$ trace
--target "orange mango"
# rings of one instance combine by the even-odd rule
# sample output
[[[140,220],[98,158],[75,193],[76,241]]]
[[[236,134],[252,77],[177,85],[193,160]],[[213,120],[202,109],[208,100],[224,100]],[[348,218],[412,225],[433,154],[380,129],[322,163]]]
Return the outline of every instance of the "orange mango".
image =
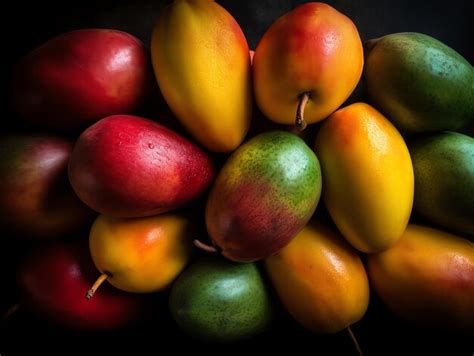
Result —
[[[447,329],[453,328],[470,332],[474,331],[474,243],[449,233],[427,227],[410,224],[407,228],[400,241],[392,248],[381,253],[368,256],[368,271],[372,286],[385,304],[397,314],[407,319],[419,324],[441,327]]]
[[[362,43],[354,23],[347,17],[332,7],[324,3],[310,2],[297,7],[274,22],[261,39],[255,51],[253,62],[254,91],[258,107],[269,119],[282,124],[294,124],[298,105],[306,94],[308,101],[303,105],[304,119],[307,123],[313,123],[324,119],[338,108],[349,96],[355,88],[361,76],[364,60]]]
[[[266,259],[265,263],[266,269],[275,288],[283,304],[292,316],[305,327],[315,332],[322,333],[334,333],[342,330],[361,319],[367,309],[369,300],[369,288],[368,279],[363,265],[358,255],[344,239],[322,224],[309,224],[285,247],[277,254]]]
[[[332,218],[343,235],[353,246],[361,251],[370,253],[384,250],[392,246],[402,235],[408,222],[413,204],[414,186],[414,175],[410,155],[404,140],[395,127],[379,112],[365,103],[355,103],[337,111],[324,122],[316,138],[315,150],[321,163],[324,184],[322,196]]]
[[[163,95],[173,112],[190,133],[210,151],[225,152],[233,151],[243,141],[250,122],[252,107],[251,68],[248,44],[240,27],[233,17],[222,7],[213,1],[205,0],[176,0],[162,11],[154,28],[151,46],[152,61],[156,78]]]
[[[188,220],[178,215],[165,214],[151,217],[130,219],[109,217],[101,214],[93,224],[90,233],[89,245],[92,258],[98,270],[102,273],[108,275],[107,281],[119,289],[131,292],[142,293],[159,291],[169,286],[187,264],[190,258],[192,250],[192,241],[190,233],[190,226]]]

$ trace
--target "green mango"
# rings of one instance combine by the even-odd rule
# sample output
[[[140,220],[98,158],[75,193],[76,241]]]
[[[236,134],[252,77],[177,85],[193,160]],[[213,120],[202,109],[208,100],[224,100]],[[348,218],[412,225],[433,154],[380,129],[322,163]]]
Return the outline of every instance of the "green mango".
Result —
[[[221,257],[213,256],[199,260],[186,269],[173,285],[170,295],[169,304],[171,313],[181,330],[195,338],[211,342],[228,342],[251,337],[265,330],[272,320],[272,307],[269,292],[260,272],[255,264],[251,263],[245,264],[237,263],[226,260]]]
[[[313,214],[320,198],[322,183],[320,166],[317,157],[302,139],[291,133],[282,131],[274,131],[261,134],[251,139],[237,149],[228,160],[220,172],[210,193],[206,208],[206,226],[213,243],[225,257],[238,262],[250,262],[266,258],[276,253],[291,241],[306,224]]]
[[[412,159],[414,169],[415,185],[414,210],[434,223],[459,232],[474,234],[474,138],[462,134],[451,132],[444,132],[428,135],[412,142],[408,145]]]
[[[454,130],[466,125],[474,120],[474,70],[471,64],[458,53],[439,41],[429,36],[418,33],[396,33],[366,42],[366,56],[364,73],[369,97],[375,106],[381,110],[399,129],[409,132],[422,132],[446,130]]]

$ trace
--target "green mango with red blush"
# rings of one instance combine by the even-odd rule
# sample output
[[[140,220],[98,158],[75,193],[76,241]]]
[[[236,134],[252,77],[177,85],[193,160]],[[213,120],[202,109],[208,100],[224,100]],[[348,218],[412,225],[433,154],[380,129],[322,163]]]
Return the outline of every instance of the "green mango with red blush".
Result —
[[[248,141],[236,150],[224,165],[216,180],[209,196],[206,208],[206,225],[213,243],[224,256],[232,260],[242,262],[256,261],[273,255],[289,243],[306,224],[315,210],[320,198],[322,182],[319,161],[314,153],[300,137],[288,132],[274,131],[261,134]]]

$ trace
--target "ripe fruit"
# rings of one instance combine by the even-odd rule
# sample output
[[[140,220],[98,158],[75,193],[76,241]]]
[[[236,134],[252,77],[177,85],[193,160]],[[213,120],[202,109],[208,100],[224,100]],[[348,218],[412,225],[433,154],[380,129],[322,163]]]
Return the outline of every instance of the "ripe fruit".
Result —
[[[175,283],[171,291],[169,301],[171,314],[181,329],[188,334],[202,340],[218,342],[227,342],[251,337],[263,331],[269,326],[272,314],[270,294],[256,265],[252,263],[242,264],[232,262],[215,257],[201,259],[185,270]]]
[[[282,124],[294,124],[297,115],[296,125],[303,129],[307,123],[313,123],[324,119],[338,108],[349,96],[355,88],[361,76],[364,61],[362,44],[357,29],[351,20],[327,4],[311,2],[297,7],[274,22],[261,39],[255,51],[253,62],[253,73],[255,97],[259,108],[269,119]]]
[[[367,46],[365,73],[368,95],[374,103],[399,129],[414,132],[449,130],[454,130],[474,121],[474,70],[471,64],[454,50],[432,37],[418,33],[395,33],[370,41]]]
[[[123,115],[116,115],[104,119],[95,124],[82,133],[74,148],[69,165],[69,179],[78,196],[91,208],[103,214],[118,217],[134,217],[149,216],[169,211],[181,206],[195,198],[207,188],[214,176],[214,172],[211,160],[200,148],[178,134],[155,122],[135,116]]]
[[[319,333],[333,333],[338,332],[348,327],[362,318],[368,306],[369,298],[369,288],[368,279],[362,262],[357,254],[342,238],[320,223],[310,223],[285,247],[275,255],[266,259],[265,266],[275,288],[282,302],[291,315],[306,328]]]
[[[19,64],[12,77],[12,99],[15,109],[28,120],[34,123],[56,129],[75,130],[83,128],[108,115],[129,113],[135,111],[148,95],[151,85],[150,77],[151,68],[146,49],[138,39],[127,33],[115,30],[99,29],[86,29],[66,33],[52,39],[28,54]]]
[[[0,139],[0,226],[2,230],[25,239],[48,239],[64,236],[76,231],[93,219],[93,212],[78,199],[67,180],[67,165],[72,150],[73,144],[70,140],[55,136],[40,134],[18,134],[4,137]]]
[[[150,309],[150,301],[147,297],[122,292],[105,285],[98,296],[89,301],[83,297],[95,278],[96,272],[90,257],[86,241],[79,240],[65,242],[60,241],[45,247],[41,247],[23,261],[18,270],[18,283],[22,297],[22,302],[26,306],[45,318],[66,327],[88,330],[107,329],[122,327],[135,323],[145,318]]]
[[[223,255],[232,260],[246,262],[265,258],[275,253],[288,243],[305,225],[313,213],[319,201],[321,189],[321,175],[318,159],[305,143],[297,136],[288,132],[274,131],[256,136],[237,149],[225,164],[218,176],[209,196],[206,208],[206,226],[213,243],[221,250]]]
[[[326,120],[318,133],[315,146],[317,154],[321,162],[324,183],[323,190],[323,198],[331,216],[344,237],[356,248],[364,252],[377,252],[389,248],[400,238],[409,220],[413,202],[414,186],[413,169],[408,149],[401,135],[385,117],[369,105],[362,103],[355,103],[339,110]]]
[[[201,1],[182,0],[173,2],[163,10],[155,26],[151,43],[152,60],[156,78],[164,97],[177,117],[194,137],[209,150],[219,152],[228,152],[234,150],[243,141],[250,122],[252,105],[251,70],[248,44],[240,27],[233,17],[222,7],[213,1]]]
[[[183,217],[175,215],[166,214],[152,217],[131,219],[113,218],[102,215],[98,217],[91,228],[89,243],[92,258],[98,270],[103,274],[88,294],[88,298],[91,298],[98,286],[106,279],[115,287],[122,290],[138,293],[148,293],[158,291],[168,287],[184,268],[190,259],[192,249],[190,223]]]
[[[392,248],[379,254],[368,255],[368,271],[372,285],[379,296],[388,307],[398,315],[415,323],[443,328],[449,330],[453,328],[471,333],[474,328],[474,258],[474,243],[448,233],[426,227],[415,225],[409,225],[400,241]]]

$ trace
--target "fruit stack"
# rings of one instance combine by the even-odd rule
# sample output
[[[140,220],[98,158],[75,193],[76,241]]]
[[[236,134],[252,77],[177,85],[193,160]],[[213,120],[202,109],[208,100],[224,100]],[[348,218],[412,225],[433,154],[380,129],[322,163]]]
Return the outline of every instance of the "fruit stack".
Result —
[[[151,56],[140,41],[128,33],[104,29],[86,29],[62,34],[32,51],[19,62],[12,75],[11,98],[17,113],[41,131],[4,136],[0,140],[0,225],[3,232],[27,241],[54,239],[35,248],[18,267],[18,283],[24,307],[67,328],[110,329],[128,326],[149,317],[155,293],[169,293],[169,310],[179,328],[194,338],[212,342],[233,341],[254,336],[270,326],[276,297],[295,320],[314,333],[334,333],[345,330],[365,316],[371,288],[395,314],[410,321],[463,332],[474,331],[474,139],[452,131],[474,122],[474,69],[461,55],[435,39],[419,33],[396,33],[362,43],[357,28],[349,18],[325,3],[304,3],[272,23],[253,53],[235,19],[216,2],[205,0],[176,0],[161,11],[152,34]],[[358,84],[363,75],[368,103],[349,98]],[[158,100],[157,93],[167,101],[148,118],[136,115]]]

